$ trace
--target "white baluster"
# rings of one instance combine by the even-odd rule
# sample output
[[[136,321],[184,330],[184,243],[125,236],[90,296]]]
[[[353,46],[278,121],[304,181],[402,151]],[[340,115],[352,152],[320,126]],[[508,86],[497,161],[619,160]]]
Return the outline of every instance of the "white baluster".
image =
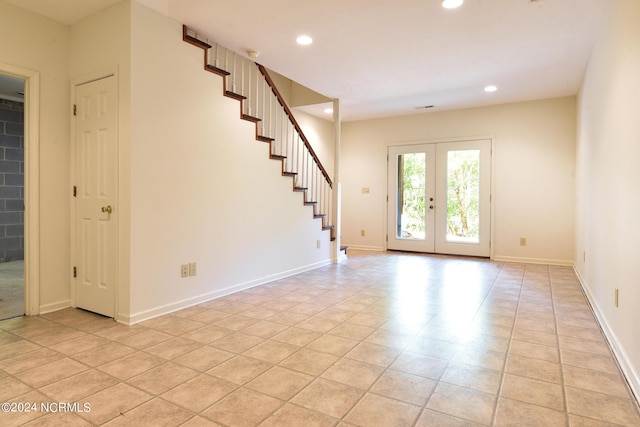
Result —
[[[232,54],[233,62],[232,81],[232,85],[231,90],[233,93],[237,93],[236,90],[236,54],[234,51]]]
[[[244,62],[240,56],[240,67],[241,71],[240,88],[240,94],[244,96]]]

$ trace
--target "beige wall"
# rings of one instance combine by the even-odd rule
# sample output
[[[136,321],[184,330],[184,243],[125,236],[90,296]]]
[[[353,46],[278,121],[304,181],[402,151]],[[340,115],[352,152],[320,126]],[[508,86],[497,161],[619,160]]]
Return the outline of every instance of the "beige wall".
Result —
[[[640,395],[640,341],[637,329],[640,319],[640,265],[638,261],[640,194],[637,187],[640,180],[640,122],[638,114],[640,106],[640,3],[636,0],[615,0],[610,14],[606,17],[588,67],[579,100],[579,109],[577,159],[577,201],[575,259],[576,268],[599,318],[637,395]],[[619,289],[619,307],[615,307],[615,289]]]
[[[293,112],[297,121],[306,137],[328,173],[333,181],[334,175],[334,158],[335,152],[334,145],[334,127],[332,121],[327,121],[306,113],[294,108]]]
[[[493,252],[496,259],[570,264],[573,257],[575,142],[575,97],[562,98],[505,105],[343,123],[341,162],[343,204],[342,209],[342,240],[344,244],[378,250],[385,248],[387,168],[387,146],[393,145],[485,137],[494,137],[493,165],[494,185],[492,190],[494,211]],[[527,237],[527,247],[519,246],[520,237]],[[361,187],[370,187],[370,194],[361,194]],[[361,229],[365,229],[365,237],[360,236]]]
[[[70,159],[69,155],[70,121],[69,80],[69,28],[19,8],[0,2],[0,63],[35,71],[40,74],[40,115],[39,132],[40,150],[39,181],[40,189],[39,202],[41,207],[40,218],[40,298],[39,305],[41,311],[49,311],[68,306],[70,301],[70,291],[71,269],[69,235],[70,231],[69,212],[70,183],[69,176]]]
[[[321,221],[312,219],[312,207],[303,206],[302,194],[292,192],[292,178],[281,177],[281,163],[268,158],[268,143],[255,141],[255,125],[239,118],[238,101],[222,96],[222,77],[203,71],[203,51],[182,41],[182,25],[133,2],[132,6],[131,73],[131,311],[123,316],[136,321],[246,287],[321,265],[330,261],[329,232],[321,230]],[[198,262],[197,276],[184,279],[179,276],[180,264]],[[322,248],[315,247],[318,239]]]

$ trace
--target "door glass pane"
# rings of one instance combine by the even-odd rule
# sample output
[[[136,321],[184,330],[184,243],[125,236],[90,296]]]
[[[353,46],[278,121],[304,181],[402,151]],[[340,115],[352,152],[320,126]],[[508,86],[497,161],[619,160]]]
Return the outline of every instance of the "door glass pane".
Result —
[[[471,150],[450,150],[447,154],[447,241],[458,242],[479,243],[479,209],[480,189],[479,180],[480,150],[475,149]]]
[[[421,240],[425,240],[425,180],[426,158],[425,153],[409,153],[398,155],[398,175],[396,229],[396,237],[399,238]]]

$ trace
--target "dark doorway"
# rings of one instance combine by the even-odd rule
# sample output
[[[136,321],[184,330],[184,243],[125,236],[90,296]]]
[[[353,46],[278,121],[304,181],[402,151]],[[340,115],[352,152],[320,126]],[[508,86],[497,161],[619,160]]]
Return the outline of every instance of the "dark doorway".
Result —
[[[24,175],[25,170],[24,159],[24,105],[24,80],[19,78],[4,75],[0,75],[0,319],[8,318],[23,315],[25,306],[24,295]]]

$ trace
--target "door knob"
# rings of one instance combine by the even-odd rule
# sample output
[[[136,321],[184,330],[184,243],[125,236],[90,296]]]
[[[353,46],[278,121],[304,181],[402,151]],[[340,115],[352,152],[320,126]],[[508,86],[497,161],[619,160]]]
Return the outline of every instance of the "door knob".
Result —
[[[434,209],[434,205],[430,205],[429,207],[430,209]]]
[[[107,213],[111,214],[113,211],[112,205],[102,206],[101,210],[103,213]]]

